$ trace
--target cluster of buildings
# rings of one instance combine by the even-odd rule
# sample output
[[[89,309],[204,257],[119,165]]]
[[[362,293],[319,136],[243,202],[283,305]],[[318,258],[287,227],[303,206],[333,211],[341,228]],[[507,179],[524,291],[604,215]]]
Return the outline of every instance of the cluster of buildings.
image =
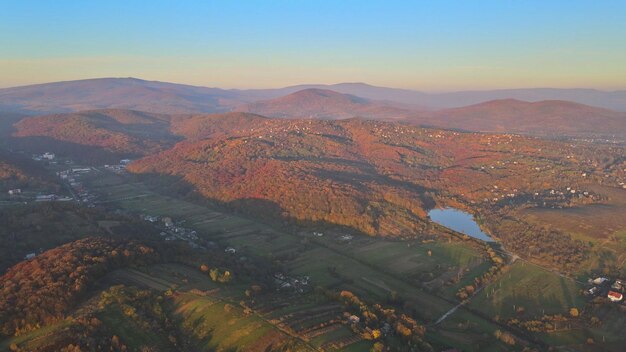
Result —
[[[603,277],[599,277],[594,279],[589,279],[588,283],[593,286],[585,291],[585,295],[592,297],[606,297],[612,302],[616,303],[620,303],[626,306],[626,301],[624,301],[624,294],[626,294],[626,280],[622,279],[617,279],[613,280],[608,278]]]
[[[133,161],[129,159],[123,159],[116,165],[110,165],[108,164],[104,165],[104,168],[117,174],[121,174],[126,172],[126,168],[128,164],[129,164]]]
[[[519,191],[518,189],[507,190],[506,188],[499,189],[496,184],[490,190],[493,198],[485,198],[482,200],[486,203],[488,202],[497,203],[505,201],[511,204],[532,204],[546,208],[562,208],[574,203],[589,203],[601,200],[601,196],[588,191],[567,187],[563,189],[556,189],[544,190],[532,193]]]
[[[36,161],[42,161],[44,160],[51,161],[55,159],[55,154],[50,152],[46,152],[42,154],[37,154],[32,156],[32,159]]]
[[[275,273],[273,276],[275,285],[276,285],[278,291],[289,291],[293,292],[302,293],[309,288],[310,276],[298,277],[290,277],[282,273]]]
[[[55,201],[59,199],[61,198],[58,195],[54,194],[49,194],[45,195],[41,194],[35,197],[35,201],[38,202]]]
[[[22,192],[22,190],[18,188],[16,189],[12,189],[8,190],[8,195],[12,195],[10,196],[21,194]]]
[[[93,203],[96,199],[95,195],[89,193],[89,192],[83,185],[79,180],[80,176],[94,171],[94,169],[90,167],[85,168],[71,168],[63,171],[57,172],[57,176],[63,181],[69,184],[70,187],[75,196],[77,201],[84,203],[89,203],[89,206],[94,206]]]
[[[339,238],[339,241],[343,242],[347,242],[353,239],[354,236],[347,234],[343,235],[342,234]]]
[[[157,226],[161,229],[160,236],[164,238],[165,241],[170,241],[179,240],[186,241],[193,248],[197,248],[201,247],[197,243],[199,238],[196,231],[182,226],[174,222],[171,217],[163,217],[141,214],[140,218]]]

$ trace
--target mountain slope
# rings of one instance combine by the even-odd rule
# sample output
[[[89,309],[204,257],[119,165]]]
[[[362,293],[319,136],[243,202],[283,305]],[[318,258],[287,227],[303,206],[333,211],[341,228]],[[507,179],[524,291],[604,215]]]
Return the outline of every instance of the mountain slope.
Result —
[[[234,133],[220,133],[211,138],[197,141],[184,141],[169,150],[140,160],[130,165],[129,170],[138,173],[161,173],[180,177],[198,188],[202,194],[212,199],[274,218],[283,217],[308,222],[322,221],[351,227],[365,233],[389,235],[407,235],[423,228],[425,214],[422,209],[428,205],[428,197],[423,197],[421,186],[396,179],[383,174],[376,163],[368,159],[370,154],[378,155],[377,162],[395,164],[402,147],[385,146],[366,133],[367,122],[353,119],[338,121],[265,119],[264,124],[253,119],[234,127]],[[228,123],[228,119],[214,119],[213,124]],[[420,153],[407,151],[419,158]]]
[[[487,132],[500,132],[525,133],[546,136],[558,136],[565,135],[572,136],[589,134],[626,136],[626,113],[618,112],[566,101],[553,101],[528,102],[511,99],[506,99],[487,102],[460,108],[442,110],[430,114],[426,117],[422,116],[414,120],[440,127]]]
[[[398,108],[352,95],[339,93],[331,90],[323,89],[309,88],[275,99],[251,103],[236,109],[238,111],[254,113],[270,117],[287,118],[343,119],[355,116],[372,119],[400,118],[409,114],[409,110]]]

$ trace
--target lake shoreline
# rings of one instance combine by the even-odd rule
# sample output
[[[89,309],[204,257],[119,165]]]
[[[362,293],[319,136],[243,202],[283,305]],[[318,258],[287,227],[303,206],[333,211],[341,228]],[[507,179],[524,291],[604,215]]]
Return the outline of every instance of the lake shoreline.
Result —
[[[437,208],[430,209],[427,216],[434,222],[449,229],[469,236],[476,239],[486,242],[498,242],[490,235],[482,230],[480,226],[472,214],[456,208],[447,206],[449,207]]]

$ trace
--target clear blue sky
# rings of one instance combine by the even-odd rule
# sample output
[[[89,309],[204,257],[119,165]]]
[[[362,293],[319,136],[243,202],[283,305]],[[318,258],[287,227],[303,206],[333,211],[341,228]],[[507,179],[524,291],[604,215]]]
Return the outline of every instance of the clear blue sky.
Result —
[[[604,89],[626,89],[626,1],[515,1],[511,0],[483,1],[342,1],[234,1],[124,1],[0,0],[0,87],[51,81],[110,76],[141,78],[219,87],[275,87],[303,83],[334,83],[348,81],[363,81],[371,84],[427,90],[445,90],[523,87],[590,87]]]

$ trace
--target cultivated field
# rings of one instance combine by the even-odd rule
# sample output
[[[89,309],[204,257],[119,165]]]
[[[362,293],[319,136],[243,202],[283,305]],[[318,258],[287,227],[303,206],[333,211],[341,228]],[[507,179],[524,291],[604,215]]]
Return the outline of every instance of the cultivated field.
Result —
[[[391,297],[396,295],[404,301],[404,305],[421,321],[432,323],[457,304],[455,296],[457,288],[485,271],[489,265],[482,253],[460,242],[438,242],[424,243],[386,240],[357,236],[346,242],[339,237],[344,234],[341,229],[324,229],[324,236],[319,237],[307,232],[290,232],[211,208],[161,194],[140,182],[128,182],[131,177],[104,173],[85,181],[89,188],[98,194],[105,205],[111,205],[139,213],[171,217],[176,221],[184,221],[184,226],[195,229],[202,238],[215,242],[221,246],[231,246],[237,249],[237,253],[248,257],[280,262],[289,275],[310,276],[311,287],[319,286],[336,291],[348,290],[367,300],[384,303]],[[462,332],[445,338],[445,345],[453,344],[468,350],[475,350],[475,346],[466,344],[475,335],[492,335],[495,328],[484,319],[470,314],[474,323]],[[349,349],[364,344],[347,336],[343,326],[309,339],[314,346],[334,347],[332,341],[337,340],[349,344]],[[286,300],[295,314],[308,311],[307,299],[300,297],[281,298],[283,304]],[[275,312],[275,307],[260,307],[260,311]],[[287,326],[295,331],[302,331],[306,326]]]

